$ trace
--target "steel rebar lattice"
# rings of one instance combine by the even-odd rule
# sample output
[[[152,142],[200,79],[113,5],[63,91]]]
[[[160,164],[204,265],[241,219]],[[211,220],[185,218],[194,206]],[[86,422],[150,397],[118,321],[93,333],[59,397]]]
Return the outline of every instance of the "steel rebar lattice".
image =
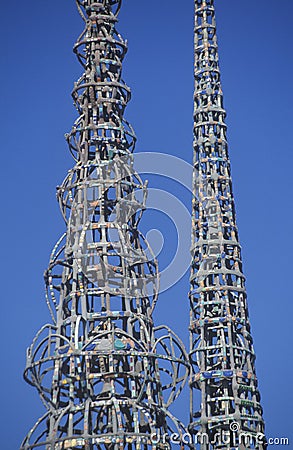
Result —
[[[73,48],[85,72],[75,84],[72,94],[79,116],[66,139],[76,164],[58,189],[58,198],[63,216],[67,224],[67,231],[56,244],[52,253],[48,269],[45,273],[46,297],[53,323],[41,328],[28,351],[25,379],[37,389],[48,411],[30,431],[22,444],[21,449],[43,448],[47,450],[76,449],[126,449],[170,448],[169,438],[163,438],[173,424],[173,430],[181,434],[181,424],[166,410],[179,394],[188,376],[188,358],[180,340],[167,326],[153,327],[152,314],[157,298],[159,277],[157,262],[145,240],[137,228],[145,203],[147,193],[146,186],[134,169],[132,155],[136,139],[132,128],[123,117],[125,108],[130,98],[130,91],[121,78],[122,62],[127,50],[127,45],[115,28],[120,7],[120,0],[77,0],[77,7],[86,27]],[[152,432],[161,437],[154,443],[151,438]]]
[[[255,371],[255,357],[250,329],[246,299],[245,281],[242,270],[241,250],[238,239],[226,136],[225,111],[223,107],[223,97],[220,78],[214,4],[214,0],[195,0],[195,83],[194,106],[194,187],[191,284],[190,300],[191,310],[190,358],[193,368],[193,374],[190,381],[191,395],[191,407],[190,430],[201,449],[238,449],[266,448],[265,439],[263,435],[264,427]],[[197,403],[199,389],[201,397],[201,407],[199,412]]]

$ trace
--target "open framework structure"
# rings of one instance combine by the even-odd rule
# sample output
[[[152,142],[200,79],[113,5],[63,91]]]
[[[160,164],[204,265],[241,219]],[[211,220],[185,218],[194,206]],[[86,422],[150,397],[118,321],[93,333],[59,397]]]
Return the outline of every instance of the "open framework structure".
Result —
[[[225,113],[221,87],[213,0],[195,0],[195,54],[193,215],[192,236],[190,352],[188,356],[180,339],[166,326],[154,326],[152,316],[159,292],[159,274],[157,261],[138,227],[145,206],[147,187],[135,170],[132,155],[136,140],[132,126],[124,119],[124,110],[130,99],[130,90],[122,79],[122,63],[128,47],[116,27],[121,0],[75,0],[85,28],[73,49],[84,71],[74,86],[72,96],[79,115],[66,139],[75,164],[59,188],[57,196],[67,229],[54,248],[45,275],[47,302],[53,323],[41,327],[28,351],[25,379],[36,388],[47,410],[28,433],[21,446],[22,450],[38,449],[51,450],[71,449],[98,450],[166,449],[188,446],[204,450],[265,449],[264,428],[254,364],[255,358],[250,330],[240,248],[236,224],[226,137]],[[171,413],[169,408],[180,393],[189,376],[191,397],[190,422],[186,428]],[[242,434],[250,437],[249,441],[241,441]]]

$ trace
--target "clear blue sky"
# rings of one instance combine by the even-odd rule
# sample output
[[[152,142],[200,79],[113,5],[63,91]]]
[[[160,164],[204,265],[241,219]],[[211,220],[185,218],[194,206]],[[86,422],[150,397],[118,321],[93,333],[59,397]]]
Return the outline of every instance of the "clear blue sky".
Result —
[[[43,276],[51,249],[65,228],[55,198],[55,188],[73,165],[63,135],[69,130],[76,115],[70,95],[73,84],[82,71],[71,50],[75,39],[84,27],[76,11],[74,1],[17,0],[11,4],[1,1],[1,137],[2,159],[1,182],[2,193],[1,248],[2,252],[1,313],[1,389],[2,393],[1,450],[16,450],[25,434],[44,410],[36,392],[22,381],[22,372],[25,366],[25,352],[35,333],[49,318],[44,299]],[[224,0],[216,0],[222,79],[228,117],[230,152],[238,221],[243,252],[245,273],[247,277],[248,298],[257,358],[257,373],[259,378],[268,437],[290,436],[292,428],[292,396],[291,379],[293,371],[292,356],[292,164],[292,112],[293,98],[292,81],[293,65],[292,52],[293,0]],[[120,16],[119,30],[129,42],[129,52],[124,65],[124,78],[133,91],[133,98],[127,110],[127,118],[132,122],[138,137],[137,151],[162,151],[192,162],[193,18],[193,0],[125,0]],[[157,324],[167,322],[188,344],[188,275],[161,296],[155,317]],[[186,422],[188,416],[186,392],[175,406],[174,413]],[[178,188],[175,194],[190,208],[190,198],[187,191]],[[162,265],[168,256],[168,245],[162,254]],[[172,226],[166,235],[171,243]]]

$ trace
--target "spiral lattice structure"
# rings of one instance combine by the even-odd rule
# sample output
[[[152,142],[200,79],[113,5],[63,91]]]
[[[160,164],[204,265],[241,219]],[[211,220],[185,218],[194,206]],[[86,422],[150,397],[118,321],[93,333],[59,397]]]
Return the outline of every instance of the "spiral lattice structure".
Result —
[[[119,0],[77,0],[77,6],[86,28],[73,48],[85,72],[75,84],[72,95],[79,115],[67,139],[75,164],[58,190],[58,198],[62,213],[67,225],[67,230],[54,247],[45,276],[47,302],[53,322],[41,328],[28,351],[25,379],[37,389],[47,409],[46,413],[29,432],[21,446],[22,450],[41,448],[48,450],[75,449],[144,449],[169,448],[170,428],[180,434],[180,424],[167,409],[180,392],[188,375],[188,365],[185,351],[180,341],[167,326],[153,327],[152,312],[157,299],[159,276],[157,262],[144,238],[137,227],[144,208],[147,192],[146,185],[134,170],[132,156],[136,139],[133,129],[124,118],[124,110],[130,98],[130,90],[121,78],[122,63],[127,50],[127,44],[116,30],[117,17],[120,6]]]
[[[194,107],[194,180],[192,255],[191,286],[190,298],[191,306],[191,334],[190,355],[193,371],[190,382],[192,396],[190,430],[202,449],[238,449],[265,448],[265,441],[263,435],[264,427],[255,371],[255,359],[246,299],[245,280],[242,269],[241,251],[238,238],[230,172],[230,164],[227,147],[226,128],[219,67],[214,4],[214,0],[195,0],[195,84]],[[198,408],[198,389],[202,408]],[[248,440],[241,439],[241,435],[246,436]]]

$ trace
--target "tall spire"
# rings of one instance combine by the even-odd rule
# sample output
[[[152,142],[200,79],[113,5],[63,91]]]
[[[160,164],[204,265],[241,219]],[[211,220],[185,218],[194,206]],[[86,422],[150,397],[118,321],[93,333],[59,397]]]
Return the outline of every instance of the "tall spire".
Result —
[[[147,193],[146,186],[135,171],[131,154],[135,145],[134,131],[124,118],[124,110],[130,98],[130,90],[121,79],[122,63],[127,50],[127,45],[115,28],[120,5],[120,0],[77,0],[77,6],[86,28],[73,48],[85,72],[75,84],[72,95],[79,115],[66,139],[76,163],[58,190],[58,199],[68,230],[59,240],[53,250],[45,277],[48,304],[53,322],[41,328],[28,351],[25,379],[37,389],[47,409],[46,413],[29,432],[22,445],[22,449],[42,448],[47,450],[76,449],[142,449],[155,448],[168,449],[172,424],[174,432],[181,433],[180,423],[167,411],[167,407],[177,398],[188,376],[187,356],[181,342],[167,326],[153,327],[152,314],[158,295],[158,266],[149,246],[137,227],[143,211]]]
[[[245,279],[242,270],[241,248],[239,244],[227,146],[225,117],[219,67],[215,17],[214,0],[195,0],[195,39],[194,43],[195,59],[194,126],[194,172],[193,185],[194,189],[193,210],[191,286],[190,297],[191,312],[190,333],[190,358],[193,368],[190,384],[191,390],[191,407],[190,430],[201,449],[248,449],[255,448],[262,449],[266,447],[263,435],[264,426],[255,370],[255,358],[246,301]],[[202,406],[198,408],[198,395]]]

